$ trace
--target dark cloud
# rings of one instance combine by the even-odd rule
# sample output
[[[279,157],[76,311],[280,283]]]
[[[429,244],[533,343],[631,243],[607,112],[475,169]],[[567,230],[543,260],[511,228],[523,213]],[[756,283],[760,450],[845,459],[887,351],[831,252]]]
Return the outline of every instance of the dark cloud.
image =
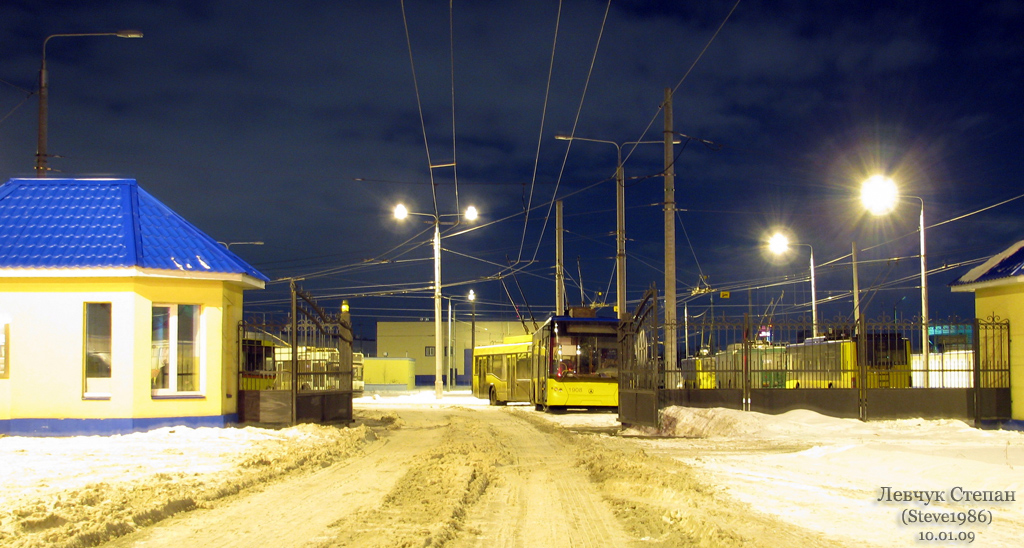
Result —
[[[854,239],[865,247],[896,238],[868,255],[907,258],[916,253],[914,200],[883,224],[863,216],[855,200],[858,182],[873,168],[899,174],[906,189],[924,198],[929,220],[945,220],[1022,193],[1020,82],[1024,49],[1018,38],[1023,14],[1018,2],[976,4],[743,0],[699,62],[694,62],[735,2],[613,2],[602,31],[606,1],[564,1],[555,39],[558,2],[456,2],[450,19],[448,3],[406,0],[405,23],[399,2],[106,1],[102,2],[10,2],[0,6],[0,31],[5,37],[0,76],[0,121],[0,164],[7,176],[31,175],[35,143],[35,101],[24,96],[35,87],[42,43],[49,34],[138,28],[145,39],[61,38],[50,41],[50,145],[53,167],[72,175],[125,174],[220,241],[264,240],[267,245],[233,248],[273,277],[300,276],[336,267],[343,272],[303,282],[320,294],[355,295],[402,282],[428,282],[431,274],[429,259],[427,224],[395,221],[389,215],[399,199],[420,211],[449,214],[471,202],[482,210],[481,228],[445,239],[444,284],[471,282],[487,302],[507,302],[504,288],[490,277],[510,260],[526,267],[517,277],[536,310],[548,310],[553,302],[553,196],[565,198],[567,261],[588,292],[605,291],[614,266],[614,150],[609,144],[555,141],[559,132],[619,142],[662,138],[662,90],[679,85],[673,100],[676,131],[717,144],[690,142],[676,160],[680,287],[694,286],[702,274],[718,285],[801,271],[803,258],[780,264],[766,262],[759,245],[765,233],[782,224],[814,247],[819,264],[848,253]],[[641,144],[626,163],[630,298],[637,298],[653,280],[662,285],[662,148]],[[1015,203],[928,231],[935,266],[979,258],[1021,238]],[[429,316],[429,302],[352,298],[355,306],[382,316]],[[935,311],[970,308],[969,295],[949,296],[938,273],[932,287]],[[848,289],[848,265],[821,276],[826,290]],[[458,168],[428,169],[428,156],[434,163],[458,160]],[[280,283],[261,295],[252,301],[280,297]],[[455,285],[444,292],[456,295],[469,286]],[[524,205],[533,205],[524,231]],[[913,259],[898,266],[912,274]],[[416,249],[397,247],[409,238]]]

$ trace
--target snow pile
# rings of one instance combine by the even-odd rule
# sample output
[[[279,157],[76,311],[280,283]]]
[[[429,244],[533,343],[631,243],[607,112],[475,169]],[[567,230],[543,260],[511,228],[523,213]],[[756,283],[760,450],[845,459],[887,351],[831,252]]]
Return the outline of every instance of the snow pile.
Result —
[[[54,438],[0,437],[0,495],[0,545],[17,547],[94,545],[161,520],[177,512],[192,509],[299,468],[325,466],[359,449],[369,433],[365,427],[349,428],[306,424],[277,430],[254,428],[199,428],[175,427],[125,435]]]

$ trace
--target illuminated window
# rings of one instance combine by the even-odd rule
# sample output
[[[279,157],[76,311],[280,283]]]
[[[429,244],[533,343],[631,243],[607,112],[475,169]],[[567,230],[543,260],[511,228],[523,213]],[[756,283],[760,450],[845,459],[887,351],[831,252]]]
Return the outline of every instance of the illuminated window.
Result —
[[[3,324],[0,330],[0,378],[8,378],[9,372],[9,324]]]
[[[200,305],[153,305],[152,313],[151,387],[156,395],[200,391]]]
[[[85,373],[85,384],[84,391],[86,397],[109,398],[111,390],[110,386],[111,372],[111,313],[112,307],[111,303],[85,303],[84,365]]]

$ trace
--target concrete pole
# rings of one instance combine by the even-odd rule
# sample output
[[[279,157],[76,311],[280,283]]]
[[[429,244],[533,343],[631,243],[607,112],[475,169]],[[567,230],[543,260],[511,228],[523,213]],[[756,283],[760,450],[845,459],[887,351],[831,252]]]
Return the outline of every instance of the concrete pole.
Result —
[[[922,341],[925,377],[925,388],[930,387],[930,345],[928,335],[928,319],[929,315],[928,302],[927,270],[926,261],[925,228],[924,205],[923,199],[918,198],[921,200],[921,209],[919,222],[920,240],[921,286],[922,316]]]
[[[555,315],[562,315],[566,312],[565,302],[564,273],[563,240],[563,202],[560,200],[556,202],[556,306]]]
[[[448,388],[450,392],[453,388],[453,380],[454,358],[455,343],[453,339],[453,314],[452,299],[449,297],[448,308],[448,336],[447,338],[449,350],[445,352],[446,356],[448,376]]]
[[[616,244],[617,248],[616,253],[617,303],[617,314],[619,321],[627,320],[626,299],[625,227],[624,182],[623,168],[620,151],[616,171],[616,207],[617,219]]]
[[[856,242],[852,242],[852,261],[853,283],[853,297],[854,315],[853,319],[855,323],[859,321],[860,314],[859,295],[859,286],[857,262],[857,246]]]
[[[812,328],[813,334],[812,336],[817,337],[819,333],[818,326],[818,318],[816,298],[815,268],[813,251],[813,247],[809,245],[810,251],[810,274],[812,310]]]
[[[666,88],[664,95],[664,162],[665,166],[664,183],[665,267],[665,341],[664,346],[665,368],[675,369],[677,365],[676,354],[676,275],[674,218],[675,214],[674,181],[674,139],[672,105],[672,88]]]
[[[441,272],[439,219],[435,218],[433,243],[434,257],[434,291],[435,335],[435,399],[443,399],[443,358],[444,352],[442,330]]]

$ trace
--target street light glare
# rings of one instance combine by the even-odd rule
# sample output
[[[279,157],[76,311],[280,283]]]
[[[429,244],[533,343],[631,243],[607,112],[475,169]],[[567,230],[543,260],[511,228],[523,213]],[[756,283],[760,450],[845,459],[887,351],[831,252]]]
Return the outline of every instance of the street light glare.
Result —
[[[465,214],[465,218],[470,221],[476,220],[478,216],[477,209],[473,206],[469,206],[466,210]]]
[[[775,254],[781,254],[787,251],[789,246],[789,241],[787,237],[780,233],[776,233],[769,239],[768,244],[770,251]]]
[[[406,207],[402,204],[398,204],[394,209],[394,217],[400,220],[406,218],[408,215],[408,211]]]
[[[883,215],[889,213],[894,209],[898,196],[897,189],[895,183],[891,178],[881,175],[874,175],[866,180],[863,185],[861,191],[861,200],[865,208],[875,215]]]
[[[468,294],[468,299],[471,301],[475,301],[476,296],[474,290],[472,289],[471,288]]]

